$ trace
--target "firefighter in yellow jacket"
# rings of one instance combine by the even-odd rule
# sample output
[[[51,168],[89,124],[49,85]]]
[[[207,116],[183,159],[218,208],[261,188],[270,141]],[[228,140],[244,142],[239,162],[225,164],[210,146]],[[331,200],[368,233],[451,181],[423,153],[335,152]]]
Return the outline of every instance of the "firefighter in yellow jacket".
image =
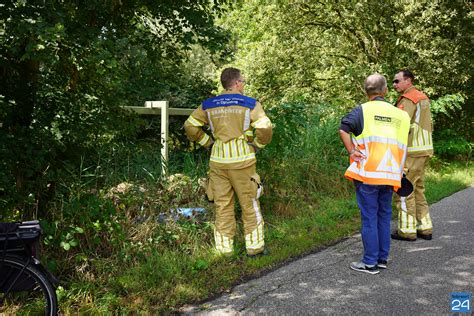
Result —
[[[264,223],[258,199],[263,189],[260,179],[256,171],[256,151],[263,148],[270,143],[272,136],[272,125],[270,120],[266,115],[260,103],[255,99],[244,95],[245,79],[237,68],[225,68],[221,75],[221,82],[225,90],[221,95],[205,100],[189,117],[184,125],[186,133],[189,139],[197,142],[205,148],[211,147],[210,166],[210,179],[209,184],[211,193],[216,206],[216,216],[214,234],[216,251],[221,254],[228,255],[233,254],[233,240],[236,230],[236,223],[234,211],[234,198],[236,194],[241,207],[247,254],[253,256],[264,253]],[[210,127],[212,137],[205,133],[201,128],[206,125]]]
[[[424,174],[426,166],[430,157],[433,153],[432,130],[433,132],[430,108],[430,100],[424,93],[418,90],[413,86],[414,76],[409,70],[402,70],[395,75],[393,82],[393,86],[400,94],[396,104],[397,107],[407,112],[410,117],[411,121],[405,170],[408,179],[412,182],[414,189],[412,194],[405,198],[396,196],[395,200],[398,211],[398,230],[391,235],[393,239],[410,241],[414,241],[418,237],[427,240],[432,240],[432,224],[429,212],[428,204],[425,197]]]

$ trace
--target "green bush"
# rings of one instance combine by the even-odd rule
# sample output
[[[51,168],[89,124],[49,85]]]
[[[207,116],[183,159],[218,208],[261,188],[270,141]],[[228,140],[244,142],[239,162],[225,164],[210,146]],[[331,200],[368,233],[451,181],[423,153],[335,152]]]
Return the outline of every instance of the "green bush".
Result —
[[[435,134],[434,141],[434,146],[435,154],[441,158],[448,159],[455,159],[466,160],[471,159],[472,155],[472,144],[467,141],[463,136],[459,135],[451,129],[447,129]]]
[[[322,196],[334,197],[347,195],[350,191],[350,182],[344,179],[343,175],[348,162],[338,131],[341,114],[334,111],[332,107],[326,104],[307,104],[303,102],[296,102],[275,107],[267,111],[275,127],[272,143],[265,148],[259,155],[260,172],[265,180],[267,192],[262,200],[281,217],[293,217],[298,214],[294,212],[302,202],[318,203],[316,199]]]

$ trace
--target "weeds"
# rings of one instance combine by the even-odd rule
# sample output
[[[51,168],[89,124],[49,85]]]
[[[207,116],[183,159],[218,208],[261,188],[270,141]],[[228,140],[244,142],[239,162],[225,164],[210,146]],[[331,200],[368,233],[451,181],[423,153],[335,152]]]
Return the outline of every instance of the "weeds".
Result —
[[[289,106],[280,110],[276,123],[274,142],[258,155],[259,172],[265,180],[266,192],[261,201],[264,218],[266,223],[265,234],[270,256],[254,259],[246,258],[241,219],[238,220],[234,255],[230,258],[217,257],[213,251],[213,207],[205,199],[199,179],[206,176],[208,167],[208,152],[203,150],[190,152],[183,151],[171,153],[169,170],[173,176],[166,177],[161,174],[161,161],[156,143],[117,144],[102,148],[94,157],[98,160],[82,159],[79,170],[68,166],[56,198],[50,205],[50,219],[42,221],[45,238],[46,263],[61,279],[62,283],[58,293],[63,314],[169,313],[185,303],[196,302],[227,289],[237,282],[291,258],[331,244],[335,241],[353,234],[359,229],[359,212],[354,198],[352,184],[343,177],[348,161],[339,139],[337,114],[315,107],[304,115],[298,112],[298,107]],[[454,164],[433,158],[427,176],[427,197],[430,203],[474,183],[474,171],[470,162]],[[175,211],[179,207],[204,207],[207,213],[189,218],[181,216]]]

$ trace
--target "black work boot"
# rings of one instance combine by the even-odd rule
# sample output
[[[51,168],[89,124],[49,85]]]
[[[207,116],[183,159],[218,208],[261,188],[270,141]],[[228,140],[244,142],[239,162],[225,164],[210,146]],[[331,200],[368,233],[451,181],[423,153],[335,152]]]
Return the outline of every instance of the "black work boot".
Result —
[[[418,233],[417,231],[417,237],[418,237],[425,240],[432,240],[432,234],[426,234]]]
[[[416,241],[416,238],[410,238],[399,235],[398,232],[394,232],[391,234],[391,238],[395,240],[410,241]]]

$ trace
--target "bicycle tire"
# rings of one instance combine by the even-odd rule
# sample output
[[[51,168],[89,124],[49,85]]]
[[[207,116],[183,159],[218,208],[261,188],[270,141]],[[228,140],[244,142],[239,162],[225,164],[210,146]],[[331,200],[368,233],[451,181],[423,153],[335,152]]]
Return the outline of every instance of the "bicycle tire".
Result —
[[[24,313],[29,315],[34,314],[43,314],[47,316],[57,315],[58,311],[57,304],[57,299],[55,290],[45,274],[32,263],[25,264],[26,262],[20,258],[12,257],[9,256],[4,258],[0,258],[0,314],[20,314]]]

